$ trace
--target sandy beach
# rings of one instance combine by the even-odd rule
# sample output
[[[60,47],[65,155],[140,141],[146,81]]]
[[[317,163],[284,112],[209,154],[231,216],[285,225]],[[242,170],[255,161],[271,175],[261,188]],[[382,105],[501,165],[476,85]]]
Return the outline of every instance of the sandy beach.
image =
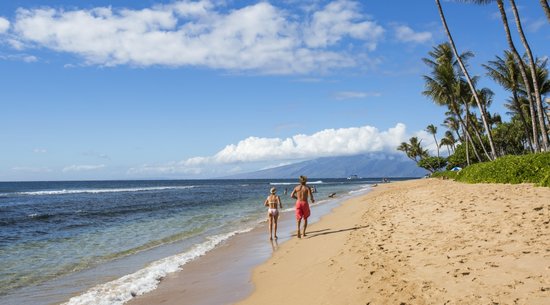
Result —
[[[528,185],[479,184],[473,185],[446,180],[420,179],[379,185],[367,194],[346,201],[311,225],[305,238],[299,239],[294,236],[293,220],[287,216],[278,236],[285,236],[275,248],[269,244],[263,227],[238,237],[162,281],[157,290],[131,300],[130,304],[282,304],[550,304],[550,189]]]
[[[240,304],[550,304],[550,189],[525,185],[480,184],[472,185],[445,180],[424,179],[381,185],[365,196],[348,201],[311,227],[308,236],[302,240],[293,239],[283,244],[268,261],[255,269],[253,275],[254,292]]]

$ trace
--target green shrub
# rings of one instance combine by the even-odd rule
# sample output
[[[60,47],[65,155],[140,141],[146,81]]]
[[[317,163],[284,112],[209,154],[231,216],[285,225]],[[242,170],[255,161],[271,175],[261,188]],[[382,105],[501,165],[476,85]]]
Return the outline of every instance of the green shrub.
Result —
[[[533,183],[539,186],[543,186],[550,187],[550,152],[516,156],[507,156],[501,157],[494,161],[474,164],[465,168],[459,172],[454,173],[449,171],[441,173],[441,176],[468,183],[509,183],[513,184],[524,183]]]

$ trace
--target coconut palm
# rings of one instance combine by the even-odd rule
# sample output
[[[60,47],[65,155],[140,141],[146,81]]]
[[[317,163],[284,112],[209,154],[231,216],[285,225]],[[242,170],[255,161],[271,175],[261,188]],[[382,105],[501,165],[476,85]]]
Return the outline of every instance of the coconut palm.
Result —
[[[547,0],[539,0],[542,8],[543,8],[544,11],[549,22],[550,22],[550,7]]]
[[[436,146],[437,151],[438,163],[439,168],[441,167],[439,162],[440,152],[438,142],[436,137],[437,131],[437,127],[432,124],[431,124],[427,126],[426,131],[432,135],[434,139],[434,142]]]
[[[460,129],[460,124],[453,113],[451,112],[447,112],[448,118],[447,116],[442,125],[442,126],[446,127],[450,130],[454,131],[457,137],[457,141],[462,139],[460,138],[462,138],[459,131]],[[449,132],[451,131],[446,131]]]
[[[550,150],[548,138],[548,133],[545,122],[543,111],[542,96],[537,81],[533,81],[534,92],[536,103],[538,115],[539,125],[542,135],[542,143],[544,151]],[[533,55],[522,28],[521,22],[517,8],[514,0],[510,0],[510,4],[512,8],[515,17],[516,23],[517,28],[520,35],[521,40],[526,50],[527,55],[529,60],[529,66],[531,74],[532,79],[535,80],[537,79],[537,70],[535,62]]]
[[[426,131],[432,135],[434,139],[434,143],[436,144],[437,150],[437,157],[440,157],[439,149],[439,145],[437,145],[438,142],[436,137],[437,131],[437,127],[432,124],[431,124],[427,126]]]
[[[547,0],[540,0],[540,3],[544,11],[549,22],[550,22],[550,8],[548,3]]]
[[[478,96],[475,88],[471,78],[461,58],[458,53],[451,34],[447,25],[443,10],[441,5],[440,0],[435,0],[436,4],[438,8],[441,20],[454,54],[457,59],[459,65],[462,72],[465,77],[472,94],[476,102],[481,113],[481,116],[491,149],[491,155],[488,159],[493,160],[497,157],[492,136],[490,130],[488,126],[487,117],[481,106],[481,102]]]
[[[516,62],[514,54],[509,51],[505,51],[504,58],[497,56],[495,61],[489,61],[488,65],[483,65],[487,71],[487,75],[497,82],[499,84],[506,90],[511,92],[512,96],[508,104],[504,104],[513,114],[517,114],[522,125],[531,151],[535,152],[528,123],[526,116],[529,117],[528,113],[525,113],[524,101],[529,101],[521,96],[525,91],[525,89],[521,87],[520,74],[518,63]],[[528,106],[532,105],[530,102]]]
[[[465,2],[480,4],[484,4],[496,2],[498,7],[505,30],[507,39],[509,46],[515,57],[516,61],[520,63],[520,71],[526,87],[529,98],[533,104],[530,109],[532,118],[533,138],[536,150],[539,150],[537,123],[538,119],[538,124],[542,134],[542,147],[541,149],[545,151],[549,149],[547,130],[545,125],[544,116],[542,112],[543,107],[542,104],[541,94],[537,83],[529,83],[525,67],[523,66],[523,62],[513,43],[504,6],[503,0],[461,0]],[[531,78],[536,80],[536,67],[530,47],[523,31],[518,11],[514,0],[509,0],[515,19],[519,35],[524,46],[529,60],[529,69],[531,73]],[[537,109],[538,115],[537,119],[535,119],[535,106]],[[531,84],[533,88],[531,92]]]
[[[471,142],[474,147],[474,151],[478,160],[482,160],[475,148],[472,136],[468,127],[467,115],[465,121],[462,116],[463,112],[462,106],[465,106],[470,95],[466,88],[468,88],[465,82],[458,74],[457,70],[458,62],[455,58],[449,43],[444,43],[432,49],[429,53],[431,58],[423,58],[423,61],[432,68],[431,75],[424,75],[425,83],[425,90],[423,94],[431,98],[437,104],[441,106],[447,106],[450,111],[458,121],[464,133],[466,143]],[[468,52],[461,55],[463,61],[474,55]],[[487,155],[487,159],[491,160],[491,156]],[[478,143],[483,146],[483,142]]]
[[[447,147],[448,155],[451,155],[451,151],[453,154],[455,149],[456,140],[453,135],[453,133],[449,130],[448,129],[445,133],[445,135],[441,140],[439,144],[440,147],[444,145]]]
[[[422,140],[420,140],[416,137],[412,137],[409,139],[409,143],[405,142],[402,142],[397,148],[397,149],[406,153],[407,157],[414,161],[418,164],[418,162],[424,158],[429,156],[428,151],[422,148],[421,143]]]

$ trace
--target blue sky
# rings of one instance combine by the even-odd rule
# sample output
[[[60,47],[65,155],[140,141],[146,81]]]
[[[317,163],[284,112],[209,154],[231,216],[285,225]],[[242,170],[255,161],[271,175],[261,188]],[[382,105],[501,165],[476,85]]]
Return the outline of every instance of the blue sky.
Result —
[[[162,178],[208,178],[280,165],[318,157],[364,153],[396,154],[395,147],[413,135],[425,138],[424,143],[431,145],[431,139],[423,131],[428,124],[441,124],[445,111],[422,95],[423,85],[422,76],[429,72],[421,60],[436,45],[446,40],[434,1],[396,1],[391,7],[382,1],[296,1],[153,1],[63,1],[17,0],[0,2],[0,99],[1,103],[0,120],[0,181],[25,180],[123,179]],[[496,93],[491,111],[504,115],[503,101],[509,96],[485,75],[481,65],[507,49],[496,5],[481,6],[442,1],[451,30],[460,51],[472,51],[476,56],[470,62],[471,73],[482,76],[480,86],[488,87]],[[536,57],[549,56],[550,28],[538,1],[517,1],[528,39]],[[518,49],[523,50],[517,38]]]

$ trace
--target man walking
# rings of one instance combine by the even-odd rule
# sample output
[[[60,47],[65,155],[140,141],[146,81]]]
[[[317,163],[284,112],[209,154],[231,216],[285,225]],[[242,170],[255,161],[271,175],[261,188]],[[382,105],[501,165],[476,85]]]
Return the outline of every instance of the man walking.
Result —
[[[315,201],[310,187],[306,185],[307,181],[307,176],[300,176],[299,179],[300,185],[296,186],[292,192],[291,195],[292,198],[296,199],[295,213],[297,222],[297,237],[306,236],[307,220],[310,215],[310,210],[308,200],[309,197],[312,203],[316,202]],[[300,229],[301,221],[303,217],[304,221],[303,232],[301,235]]]

